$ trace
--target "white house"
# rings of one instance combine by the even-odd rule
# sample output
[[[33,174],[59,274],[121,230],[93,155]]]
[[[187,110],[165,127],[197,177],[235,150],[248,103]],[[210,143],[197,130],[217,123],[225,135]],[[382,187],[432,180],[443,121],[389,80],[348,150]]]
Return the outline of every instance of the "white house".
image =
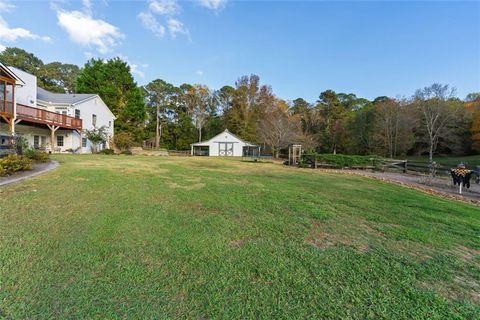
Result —
[[[191,144],[191,155],[204,156],[230,156],[237,157],[253,155],[259,155],[260,151],[260,147],[254,144],[244,141],[231,133],[226,129],[225,131],[206,141],[203,141]]]
[[[24,137],[32,147],[57,152],[73,151],[77,153],[90,153],[92,145],[85,135],[85,130],[90,130],[104,126],[107,132],[107,142],[100,149],[109,147],[109,143],[114,133],[114,123],[115,117],[108,107],[97,94],[67,94],[53,93],[37,87],[37,80],[35,76],[13,67],[7,67],[0,63],[0,136],[6,137],[14,135]]]

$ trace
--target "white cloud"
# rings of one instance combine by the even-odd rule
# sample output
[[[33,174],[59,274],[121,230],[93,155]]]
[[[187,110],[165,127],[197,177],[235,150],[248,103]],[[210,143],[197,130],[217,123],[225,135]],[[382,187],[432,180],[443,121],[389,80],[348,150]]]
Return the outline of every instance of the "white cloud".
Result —
[[[199,0],[199,4],[204,7],[215,11],[218,11],[222,9],[226,6],[227,0]]]
[[[29,39],[36,40],[51,41],[50,37],[45,36],[41,36],[37,35],[26,29],[22,28],[10,28],[7,22],[0,16],[0,40],[7,42],[14,42],[18,39]]]
[[[184,25],[181,21],[178,20],[173,18],[169,18],[167,21],[167,26],[171,36],[174,38],[175,38],[177,34],[183,34],[189,36],[189,31]]]
[[[100,53],[104,54],[110,51],[114,47],[120,44],[121,40],[125,37],[119,30],[118,28],[103,20],[93,18],[90,14],[77,11],[66,11],[58,10],[57,13],[58,24],[68,33],[72,41],[86,47],[95,47]]]
[[[0,52],[3,52],[6,48],[4,45],[0,44]]]
[[[0,12],[8,12],[12,11],[15,7],[16,6],[12,4],[4,1],[0,1]]]
[[[146,69],[148,66],[148,64],[144,64],[140,63],[141,64],[132,63],[126,56],[119,54],[118,57],[124,61],[129,65],[131,73],[140,77],[143,78],[145,77],[144,71],[140,69]]]
[[[151,31],[158,37],[163,37],[165,33],[165,27],[159,23],[155,17],[149,12],[141,12],[138,16],[142,24],[146,29]]]
[[[84,10],[87,14],[91,15],[91,13],[92,5],[91,0],[82,0],[82,5],[83,3]]]
[[[178,13],[180,9],[180,8],[176,1],[174,0],[152,0],[154,1],[150,1],[149,8],[152,12],[162,15],[173,15]]]
[[[204,74],[205,73],[201,70],[197,70],[196,73],[198,76],[203,76]]]

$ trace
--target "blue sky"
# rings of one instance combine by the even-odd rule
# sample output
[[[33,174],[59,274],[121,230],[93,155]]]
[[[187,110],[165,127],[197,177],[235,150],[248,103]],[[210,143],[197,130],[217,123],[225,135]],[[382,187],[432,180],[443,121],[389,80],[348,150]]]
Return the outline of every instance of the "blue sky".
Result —
[[[412,1],[391,2],[255,1],[208,0],[177,1],[171,0],[133,1],[10,1],[0,0],[0,46],[17,46],[34,53],[46,62],[59,61],[83,65],[89,57],[107,58],[119,56],[129,61],[139,85],[160,78],[177,85],[184,83],[203,83],[215,90],[226,84],[233,85],[238,76],[254,73],[259,75],[263,83],[270,84],[279,97],[286,99],[301,97],[313,102],[323,90],[330,89],[341,92],[349,92],[371,99],[381,95],[396,96],[410,96],[417,89],[436,82],[447,83],[457,88],[458,96],[464,98],[467,93],[480,91],[480,2]]]

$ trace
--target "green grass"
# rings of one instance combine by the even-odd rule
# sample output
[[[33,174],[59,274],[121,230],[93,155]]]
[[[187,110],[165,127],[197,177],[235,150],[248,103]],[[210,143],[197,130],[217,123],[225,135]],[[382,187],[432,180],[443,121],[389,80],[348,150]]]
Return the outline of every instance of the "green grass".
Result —
[[[0,188],[0,316],[9,319],[37,319],[66,318],[90,319],[227,318],[256,318],[288,319],[297,318],[478,319],[480,315],[480,221],[479,208],[426,195],[413,190],[355,176],[329,174],[306,169],[288,168],[276,163],[249,163],[238,160],[202,158],[111,156],[55,156],[62,163],[59,169],[22,183]]]

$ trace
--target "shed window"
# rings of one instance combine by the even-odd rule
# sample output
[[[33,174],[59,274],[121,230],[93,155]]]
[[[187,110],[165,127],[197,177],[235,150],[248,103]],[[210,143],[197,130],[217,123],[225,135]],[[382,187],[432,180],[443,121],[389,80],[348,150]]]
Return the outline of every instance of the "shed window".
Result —
[[[79,119],[80,117],[80,110],[79,109],[75,109],[75,118]]]
[[[87,147],[87,138],[82,138],[82,147],[85,148]]]

